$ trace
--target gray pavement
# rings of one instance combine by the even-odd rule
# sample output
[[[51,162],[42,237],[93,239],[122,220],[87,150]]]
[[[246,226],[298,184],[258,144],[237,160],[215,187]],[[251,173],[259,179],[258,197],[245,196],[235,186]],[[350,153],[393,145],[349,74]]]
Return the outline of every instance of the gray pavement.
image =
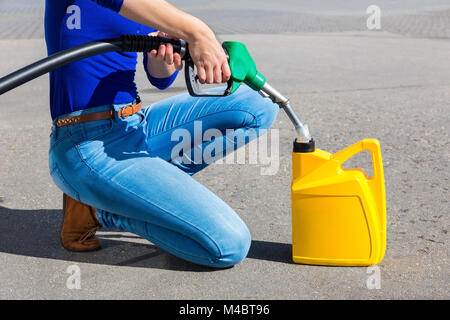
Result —
[[[261,71],[275,87],[291,98],[293,107],[310,128],[319,148],[333,153],[363,138],[376,138],[381,141],[386,179],[388,227],[386,256],[379,265],[381,272],[381,290],[370,290],[366,287],[367,269],[308,266],[291,263],[291,216],[290,212],[291,146],[294,133],[286,116],[280,113],[274,127],[280,130],[280,168],[275,176],[261,176],[262,165],[213,165],[195,177],[216,193],[235,209],[251,229],[253,241],[248,258],[234,268],[216,271],[181,261],[133,234],[109,230],[100,232],[104,249],[96,252],[81,254],[67,252],[59,245],[58,232],[62,217],[61,193],[52,182],[48,172],[48,138],[51,122],[48,107],[48,78],[44,76],[0,97],[0,284],[0,299],[317,299],[449,299],[449,204],[450,60],[450,8],[447,1],[382,1],[377,5],[386,8],[386,20],[382,19],[382,31],[366,31],[365,1],[331,1],[276,1],[277,5],[268,1],[198,1],[172,1],[207,21],[223,40],[238,40],[247,44]],[[21,0],[3,0],[0,6],[0,76],[45,56],[45,44],[42,38],[42,2]],[[151,89],[141,68],[136,78],[145,104],[185,91],[183,77],[179,77],[172,88],[164,92]],[[66,286],[68,267],[74,264],[81,268],[81,290],[69,290]],[[5,20],[28,22],[25,34]],[[367,166],[367,159],[362,157],[360,161]]]

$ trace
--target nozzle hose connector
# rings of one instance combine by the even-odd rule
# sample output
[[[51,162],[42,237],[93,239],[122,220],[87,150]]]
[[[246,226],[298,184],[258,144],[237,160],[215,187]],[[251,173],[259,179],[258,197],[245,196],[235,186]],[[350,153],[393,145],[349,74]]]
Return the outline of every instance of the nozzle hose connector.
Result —
[[[121,51],[128,52],[149,52],[153,50],[157,50],[161,44],[172,44],[174,52],[179,52],[182,58],[186,52],[187,43],[182,40],[178,40],[160,36],[151,37],[143,35],[120,35],[121,45]]]
[[[291,122],[292,122],[297,133],[297,137],[296,141],[300,143],[309,143],[312,139],[307,125],[302,123],[290,105],[289,99],[284,96],[276,90],[266,82],[260,92],[262,96],[270,98],[273,102],[277,104],[285,111]]]

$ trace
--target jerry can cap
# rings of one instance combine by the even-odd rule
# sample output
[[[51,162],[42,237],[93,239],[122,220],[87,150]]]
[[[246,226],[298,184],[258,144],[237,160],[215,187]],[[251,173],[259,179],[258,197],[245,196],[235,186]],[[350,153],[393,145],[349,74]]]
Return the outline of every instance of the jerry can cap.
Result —
[[[296,153],[311,153],[315,151],[315,143],[314,139],[312,139],[308,142],[300,142],[295,139],[294,141],[293,152]]]

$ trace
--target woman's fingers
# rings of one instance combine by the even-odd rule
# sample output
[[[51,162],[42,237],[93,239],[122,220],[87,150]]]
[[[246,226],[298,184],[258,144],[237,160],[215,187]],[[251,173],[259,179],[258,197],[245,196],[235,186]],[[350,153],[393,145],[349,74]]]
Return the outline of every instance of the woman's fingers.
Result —
[[[167,44],[166,46],[165,59],[166,64],[171,65],[174,63],[174,57],[173,46],[171,44]]]
[[[158,49],[158,51],[154,50],[150,51],[150,56],[160,62],[164,62],[168,65],[173,65],[176,61],[176,66],[174,66],[178,69],[182,69],[182,61],[181,57],[178,53],[174,53],[172,44],[165,44],[167,45],[162,44]]]
[[[216,67],[215,69],[214,67],[214,83],[218,83],[216,84],[222,83],[222,71],[220,67]]]
[[[178,71],[182,70],[183,66],[182,58],[181,58],[180,54],[176,53],[174,55],[174,63],[175,67]]]
[[[229,65],[227,60],[225,58],[225,62],[221,63],[213,60],[213,62],[205,61],[203,64],[199,63],[196,65],[197,69],[197,73],[200,83],[204,84],[205,83],[210,84],[217,83],[217,84],[226,82],[231,78],[231,73]]]
[[[158,51],[154,49],[154,51],[153,49],[150,53],[150,55],[152,58],[156,58],[158,54]]]
[[[221,70],[222,76],[222,80],[223,82],[227,82],[230,78],[231,76],[231,72],[228,61],[226,60],[222,65]]]
[[[166,46],[164,45],[160,45],[159,49],[158,50],[158,54],[156,58],[157,60],[161,62],[165,59],[166,51]]]
[[[205,68],[201,65],[197,65],[197,75],[200,83],[203,84],[206,82],[206,73]]]
[[[214,64],[206,63],[205,64],[206,81],[207,84],[211,84],[214,83]]]

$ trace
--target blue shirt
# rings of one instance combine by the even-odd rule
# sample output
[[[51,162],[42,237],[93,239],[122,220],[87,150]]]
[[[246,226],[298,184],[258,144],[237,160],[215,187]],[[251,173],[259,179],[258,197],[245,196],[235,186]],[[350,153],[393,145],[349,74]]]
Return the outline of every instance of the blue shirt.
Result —
[[[61,115],[93,107],[111,104],[129,103],[139,95],[134,81],[137,62],[137,53],[112,52],[95,56],[78,61],[55,70],[50,73],[50,101],[51,115],[53,119]],[[156,30],[134,22],[118,14],[124,0],[46,0],[45,17],[45,36],[48,55],[89,42],[102,39],[118,37],[123,34],[136,34],[145,35]],[[149,74],[147,68],[147,54],[144,54],[143,64],[149,80],[153,85],[162,90],[170,86],[176,78],[178,72],[165,79],[156,79]]]

